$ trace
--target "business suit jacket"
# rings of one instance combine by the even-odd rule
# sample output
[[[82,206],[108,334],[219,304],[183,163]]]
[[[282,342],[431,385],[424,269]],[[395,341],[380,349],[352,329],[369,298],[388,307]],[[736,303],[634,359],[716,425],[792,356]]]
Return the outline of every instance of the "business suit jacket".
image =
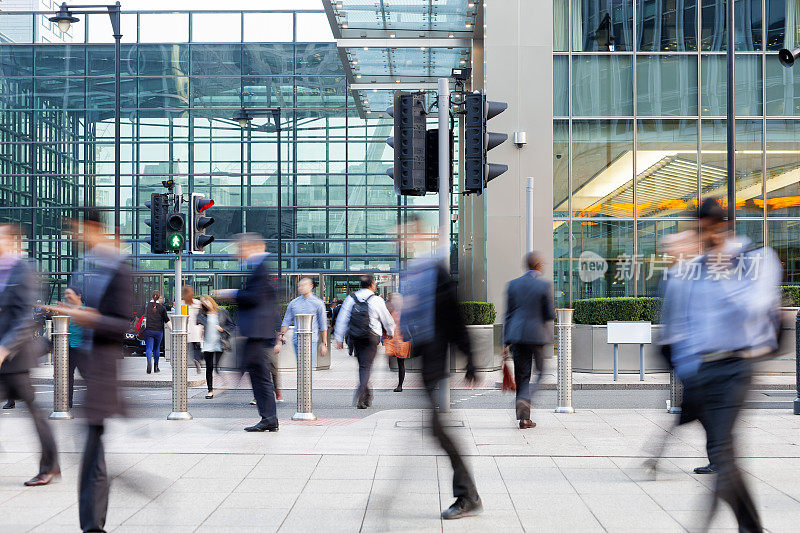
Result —
[[[12,373],[25,372],[36,365],[35,345],[33,336],[35,325],[33,314],[37,282],[34,268],[25,259],[19,259],[12,268],[4,288],[0,294],[0,345],[8,349],[10,353],[0,368],[0,373]]]
[[[266,254],[258,263],[246,279],[242,288],[237,291],[235,299],[239,308],[238,317],[240,334],[244,337],[252,339],[274,339],[280,326],[280,317],[277,300],[277,290],[271,279]]]
[[[97,309],[100,315],[90,332],[90,340],[86,341],[85,347],[88,351],[88,376],[86,376],[87,388],[85,411],[89,424],[101,425],[105,418],[124,413],[124,406],[119,394],[117,364],[122,355],[123,336],[129,329],[132,316],[132,283],[131,272],[124,256],[97,256],[87,257],[87,269],[82,272],[83,292],[84,301],[87,307]]]
[[[553,333],[548,321],[555,320],[555,315],[551,284],[541,279],[540,274],[529,271],[522,276],[511,281],[507,286],[506,311],[504,326],[504,344],[526,344],[541,345],[553,343]]]

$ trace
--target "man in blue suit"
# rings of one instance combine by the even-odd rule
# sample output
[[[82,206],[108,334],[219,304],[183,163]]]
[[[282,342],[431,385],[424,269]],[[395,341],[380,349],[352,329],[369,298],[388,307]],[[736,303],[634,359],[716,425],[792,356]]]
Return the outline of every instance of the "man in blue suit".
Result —
[[[526,273],[510,282],[507,287],[506,310],[504,325],[504,356],[508,353],[510,347],[514,363],[516,387],[516,413],[520,429],[534,428],[536,424],[530,420],[531,395],[537,388],[542,378],[543,368],[543,346],[552,342],[552,325],[547,323],[555,318],[554,306],[551,283],[540,278],[543,264],[541,256],[536,252],[529,252],[525,258]],[[538,374],[535,384],[531,387],[530,382],[532,367],[534,363]]]
[[[239,330],[243,339],[237,350],[240,370],[248,373],[261,420],[257,424],[244,428],[248,432],[278,431],[278,421],[276,407],[275,389],[269,366],[268,353],[274,346],[280,327],[280,316],[278,308],[277,293],[268,264],[268,256],[265,252],[265,242],[260,235],[253,233],[244,233],[237,236],[239,256],[250,270],[241,290],[218,291],[218,295],[229,298],[237,303],[239,310],[238,314]]]

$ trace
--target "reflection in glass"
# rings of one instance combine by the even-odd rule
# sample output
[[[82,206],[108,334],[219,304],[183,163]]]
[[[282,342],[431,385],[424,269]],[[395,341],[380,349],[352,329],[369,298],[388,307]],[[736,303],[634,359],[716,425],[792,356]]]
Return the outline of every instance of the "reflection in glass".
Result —
[[[554,116],[569,116],[568,101],[569,82],[568,71],[568,56],[554,56],[553,61],[553,110]]]
[[[637,31],[640,51],[692,51],[697,49],[697,0],[637,0]]]
[[[639,296],[659,296],[659,283],[663,280],[665,271],[671,264],[670,258],[663,256],[664,252],[661,245],[662,239],[666,236],[697,227],[696,221],[639,221],[637,225],[637,253],[642,263],[640,280],[637,286]]]
[[[696,208],[698,194],[697,181],[698,177],[697,158],[697,120],[640,120],[637,124],[636,181],[636,212],[639,217],[691,216]],[[618,192],[615,201],[633,203],[633,192],[628,188]]]
[[[767,216],[800,216],[800,122],[793,120],[779,120],[771,119],[766,121],[767,178],[766,185],[767,197],[766,204]]]
[[[641,116],[697,115],[697,58],[693,56],[677,56],[653,55],[653,56],[637,56],[637,113]]]
[[[572,167],[572,216],[586,218],[597,216],[624,217],[633,215],[633,202],[618,202],[613,199],[620,190],[631,187],[633,174],[633,122],[629,120],[577,120],[573,122]],[[556,209],[565,209],[561,204]]]
[[[569,0],[553,0],[553,51],[568,51],[569,29]]]
[[[800,220],[770,220],[768,223],[768,245],[774,249],[780,259],[784,273],[784,283],[791,284],[798,284],[800,281]]]
[[[800,44],[800,4],[795,0],[766,0],[767,35],[766,50],[779,50],[782,48],[793,48]]]
[[[632,34],[633,3],[629,0],[572,0],[572,19],[573,51],[605,51],[609,52],[631,50]]]
[[[776,55],[766,55],[765,60],[766,78],[765,82],[766,100],[765,114],[769,116],[793,116],[800,115],[800,78],[793,68],[786,68],[781,65]]]
[[[634,228],[633,221],[589,221],[573,222],[572,227],[573,256],[572,279],[573,299],[604,297],[634,296],[634,282],[632,278],[636,271],[634,267],[626,271],[626,257],[631,258],[634,252],[633,248]],[[589,254],[595,254],[606,262],[608,269],[597,279],[590,279],[595,276],[587,275],[585,268]],[[581,254],[584,254],[584,261],[581,261]],[[629,258],[627,264],[633,265]]]
[[[573,77],[572,81],[573,95],[573,116],[629,116],[633,114],[633,94],[631,56],[593,55],[573,56]]]
[[[568,121],[564,120],[554,120],[553,127],[553,168],[554,172],[553,181],[553,213],[554,217],[568,217],[569,171],[569,142]]]
[[[762,72],[761,65],[762,57],[758,55],[735,55],[735,111],[737,116],[759,116],[762,112]],[[725,116],[727,112],[727,64],[725,55],[701,55],[701,94],[702,114],[708,116]]]

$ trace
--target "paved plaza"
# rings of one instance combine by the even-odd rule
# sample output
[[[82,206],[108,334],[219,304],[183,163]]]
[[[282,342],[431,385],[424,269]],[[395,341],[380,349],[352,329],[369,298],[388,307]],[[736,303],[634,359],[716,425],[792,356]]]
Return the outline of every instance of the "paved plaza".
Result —
[[[443,523],[438,514],[452,502],[450,466],[426,427],[425,410],[386,410],[361,419],[331,419],[300,423],[282,419],[280,433],[248,434],[241,429],[250,419],[198,419],[186,422],[138,419],[116,420],[109,423],[106,440],[109,471],[113,478],[108,529],[116,532],[385,531],[686,531],[697,527],[707,508],[713,476],[691,475],[691,468],[706,463],[703,432],[696,425],[674,430],[661,470],[654,479],[641,467],[647,448],[671,429],[672,417],[662,410],[582,410],[568,416],[537,409],[535,430],[516,430],[511,410],[483,409],[453,410],[449,423],[467,455],[486,509],[481,516]],[[24,488],[21,483],[36,471],[35,434],[26,418],[0,419],[0,500],[3,506],[2,531],[77,532],[77,474],[83,427],[81,420],[54,423],[61,449],[63,480],[45,488]],[[784,410],[744,410],[739,423],[739,453],[768,531],[796,531],[800,515],[800,419]],[[713,525],[716,531],[736,530],[731,512],[723,506]]]

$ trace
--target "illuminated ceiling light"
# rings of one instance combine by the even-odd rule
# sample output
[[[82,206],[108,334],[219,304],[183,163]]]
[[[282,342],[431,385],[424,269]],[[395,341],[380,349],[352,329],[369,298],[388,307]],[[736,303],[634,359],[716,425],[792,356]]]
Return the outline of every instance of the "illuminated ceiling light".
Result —
[[[394,81],[397,83],[399,83],[402,82],[398,79]]]
[[[426,47],[425,46],[421,46],[420,48],[422,51],[426,50]]]
[[[472,26],[471,22],[467,21],[465,25],[466,29],[471,29],[472,27]]]
[[[336,9],[341,10],[343,7],[343,2],[340,0],[339,0],[335,2],[335,5]]]
[[[453,32],[450,32],[448,36],[448,37],[452,39],[453,38],[455,37]]]
[[[363,49],[364,51],[368,51],[370,49],[368,48],[370,47],[367,46],[363,47]]]
[[[475,7],[475,2],[469,1],[471,2],[468,2],[467,6],[468,8],[472,8]]]
[[[376,89],[372,89],[372,92],[376,93],[379,91]]]
[[[347,29],[349,26],[348,22],[345,19],[340,26],[344,29]]]
[[[359,79],[363,78],[362,77],[362,74],[358,73],[357,75],[356,73],[356,78]]]
[[[390,38],[396,38],[396,34],[397,33],[393,32],[389,34]]]

